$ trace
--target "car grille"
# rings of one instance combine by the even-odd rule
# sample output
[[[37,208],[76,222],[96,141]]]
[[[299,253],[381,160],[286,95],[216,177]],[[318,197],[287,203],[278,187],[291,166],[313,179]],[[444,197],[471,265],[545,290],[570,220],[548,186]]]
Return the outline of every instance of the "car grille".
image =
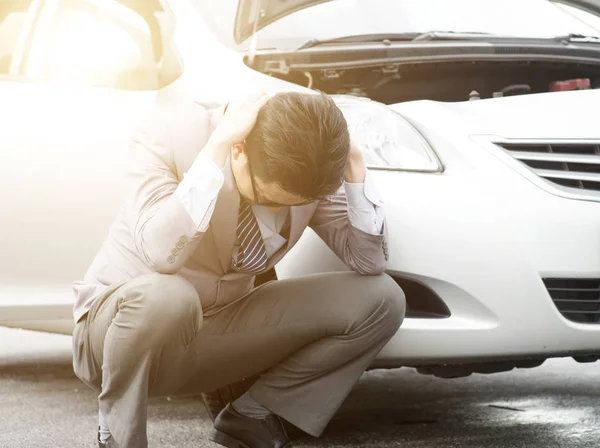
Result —
[[[569,279],[547,278],[543,280],[548,291],[555,305],[564,317],[574,322],[595,324],[600,323],[600,279]]]
[[[575,189],[600,191],[600,142],[570,143],[559,142],[553,143],[537,143],[497,143],[513,157],[529,167],[534,173],[550,182]]]

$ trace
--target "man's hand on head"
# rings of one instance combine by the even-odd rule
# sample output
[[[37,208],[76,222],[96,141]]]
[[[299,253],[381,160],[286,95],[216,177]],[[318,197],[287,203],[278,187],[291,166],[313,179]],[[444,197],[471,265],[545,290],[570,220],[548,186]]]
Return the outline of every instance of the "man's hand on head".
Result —
[[[230,102],[219,124],[211,136],[204,151],[216,162],[218,166],[222,167],[232,146],[243,142],[255,125],[259,111],[269,99],[270,95],[263,91],[258,91],[235,99]]]
[[[352,139],[351,142],[350,151],[348,161],[345,172],[345,181],[349,183],[364,183],[367,171],[362,152],[357,145]]]

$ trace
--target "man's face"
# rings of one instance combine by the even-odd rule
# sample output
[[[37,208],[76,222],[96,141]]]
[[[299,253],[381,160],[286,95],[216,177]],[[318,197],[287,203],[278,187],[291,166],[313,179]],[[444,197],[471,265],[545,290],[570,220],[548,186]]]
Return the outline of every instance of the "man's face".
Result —
[[[266,182],[254,175],[243,144],[233,146],[231,153],[231,165],[234,176],[240,195],[248,202],[255,205],[263,205],[275,212],[285,206],[291,206],[302,205],[312,201],[284,190],[275,182]]]

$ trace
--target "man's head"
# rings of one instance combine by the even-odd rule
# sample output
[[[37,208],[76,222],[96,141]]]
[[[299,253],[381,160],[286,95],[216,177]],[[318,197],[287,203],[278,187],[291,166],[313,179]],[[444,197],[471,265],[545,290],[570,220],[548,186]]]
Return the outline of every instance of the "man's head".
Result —
[[[320,94],[281,93],[270,98],[260,111],[255,125],[243,144],[235,145],[232,150],[232,169],[241,195],[250,202],[275,207],[283,205],[297,205],[322,198],[334,193],[342,183],[350,147],[350,141],[346,122],[342,113],[328,95]]]

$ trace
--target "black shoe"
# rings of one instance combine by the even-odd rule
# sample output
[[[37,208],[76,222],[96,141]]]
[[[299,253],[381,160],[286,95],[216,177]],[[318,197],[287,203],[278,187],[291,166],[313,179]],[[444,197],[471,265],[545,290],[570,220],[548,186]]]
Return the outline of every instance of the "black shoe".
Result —
[[[292,444],[286,433],[281,420],[276,415],[272,414],[263,419],[251,418],[242,415],[235,411],[229,403],[219,414],[216,419],[214,425],[214,429],[210,438],[212,441],[228,448],[291,448]]]
[[[112,435],[104,442],[100,442],[100,427],[98,430],[98,435],[97,440],[98,438],[98,444],[99,448],[118,448],[118,446]]]

